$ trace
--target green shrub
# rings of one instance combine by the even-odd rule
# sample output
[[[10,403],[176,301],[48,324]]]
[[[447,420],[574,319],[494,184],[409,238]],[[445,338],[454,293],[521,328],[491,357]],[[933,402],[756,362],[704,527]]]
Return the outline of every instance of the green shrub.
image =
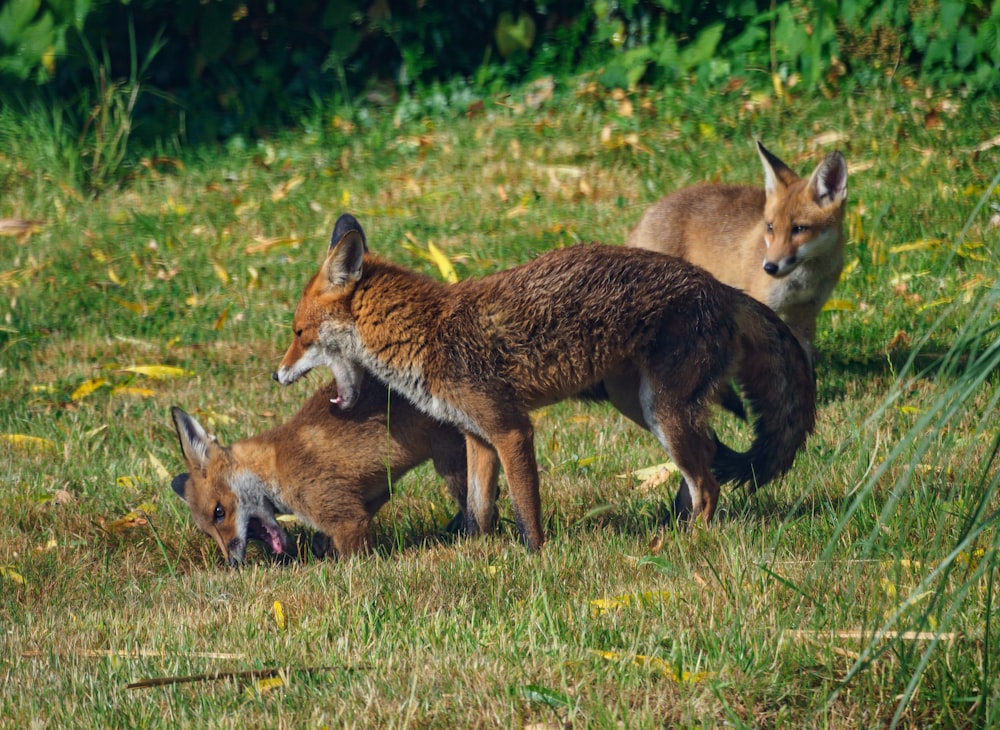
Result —
[[[138,123],[134,134],[151,139],[213,140],[238,134],[253,135],[302,119],[304,111],[354,104],[394,106],[416,88],[464,78],[481,93],[495,93],[513,83],[544,74],[562,76],[584,69],[598,69],[598,78],[609,87],[686,82],[709,88],[732,82],[735,76],[759,86],[779,81],[834,85],[847,72],[867,84],[900,74],[948,88],[987,93],[1000,86],[1000,0],[932,0],[914,5],[905,0],[784,0],[588,0],[483,0],[458,4],[441,0],[404,3],[389,0],[285,3],[260,0],[7,0],[0,10],[0,73],[7,98],[35,100],[40,92],[83,106],[108,88],[126,78],[141,83],[146,92],[131,111]],[[141,78],[133,79],[135,60],[153,57]]]

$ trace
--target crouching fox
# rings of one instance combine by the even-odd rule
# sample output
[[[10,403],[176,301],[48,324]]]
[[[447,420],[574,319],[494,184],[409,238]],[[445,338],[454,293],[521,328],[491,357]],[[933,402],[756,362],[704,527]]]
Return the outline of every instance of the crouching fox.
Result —
[[[248,540],[260,540],[281,556],[295,551],[293,543],[274,517],[289,512],[327,537],[341,557],[366,552],[372,548],[371,519],[390,496],[390,485],[414,467],[431,458],[464,516],[466,500],[466,460],[464,439],[457,430],[425,416],[401,398],[373,382],[350,412],[331,405],[338,388],[332,383],[316,392],[288,422],[224,448],[191,416],[175,405],[171,412],[188,472],[173,478],[173,488],[187,503],[197,527],[213,538],[231,566],[243,562]]]

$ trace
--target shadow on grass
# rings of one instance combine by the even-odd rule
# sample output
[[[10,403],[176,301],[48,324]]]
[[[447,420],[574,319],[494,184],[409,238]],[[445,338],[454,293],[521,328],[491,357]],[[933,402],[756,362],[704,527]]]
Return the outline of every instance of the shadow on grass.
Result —
[[[939,343],[934,350],[917,350],[899,347],[883,352],[855,353],[839,353],[821,350],[816,363],[817,387],[817,400],[820,405],[845,399],[850,396],[846,383],[852,381],[882,379],[892,382],[905,370],[912,376],[953,379],[960,375],[969,360],[969,355],[964,353],[956,357],[945,343]]]

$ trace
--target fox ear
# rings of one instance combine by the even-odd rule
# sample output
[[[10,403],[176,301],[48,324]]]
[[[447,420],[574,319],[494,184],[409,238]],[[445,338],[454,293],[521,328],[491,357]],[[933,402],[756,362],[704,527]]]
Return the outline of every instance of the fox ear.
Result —
[[[171,412],[183,454],[189,468],[204,469],[208,465],[210,445],[216,442],[207,434],[198,421],[178,407],[173,405]],[[175,482],[174,489],[178,488]]]
[[[176,494],[186,501],[186,485],[189,479],[189,474],[185,472],[174,477],[171,483],[171,485]]]
[[[765,177],[765,191],[768,196],[772,195],[778,190],[792,184],[797,180],[798,176],[779,159],[765,148],[758,139],[756,144],[759,155],[763,165]]]
[[[825,207],[845,200],[847,195],[847,168],[845,160],[839,151],[829,153],[812,174],[809,183],[809,187],[817,204]]]
[[[333,249],[344,236],[350,231],[355,231],[360,234],[364,245],[364,252],[368,251],[366,239],[363,229],[355,217],[348,213],[340,215],[336,222],[331,236],[330,245],[330,249]]]
[[[323,267],[324,274],[329,283],[335,287],[341,287],[348,283],[357,281],[361,277],[363,257],[367,249],[364,234],[359,230],[348,229],[344,234],[330,250]]]

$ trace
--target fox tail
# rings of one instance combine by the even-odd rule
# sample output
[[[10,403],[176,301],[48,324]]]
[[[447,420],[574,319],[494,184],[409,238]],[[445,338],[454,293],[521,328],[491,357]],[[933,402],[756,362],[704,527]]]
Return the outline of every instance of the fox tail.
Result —
[[[747,484],[751,492],[784,474],[791,468],[798,450],[802,447],[815,425],[816,388],[811,359],[788,327],[767,306],[745,297],[737,314],[738,336],[742,353],[735,377],[754,417],[754,438],[747,452],[739,452],[716,440],[717,449],[712,469],[717,481]]]

